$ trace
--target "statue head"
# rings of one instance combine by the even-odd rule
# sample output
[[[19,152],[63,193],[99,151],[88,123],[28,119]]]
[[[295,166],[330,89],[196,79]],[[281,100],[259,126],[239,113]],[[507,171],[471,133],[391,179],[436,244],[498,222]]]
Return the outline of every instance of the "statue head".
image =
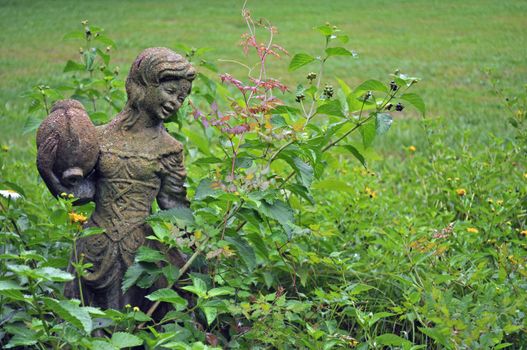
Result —
[[[131,108],[138,111],[145,112],[151,118],[160,120],[164,120],[172,115],[179,109],[185,98],[189,95],[196,72],[189,62],[182,56],[169,49],[160,47],[158,48],[149,48],[140,53],[132,65],[126,83],[126,89],[128,97],[128,103]]]

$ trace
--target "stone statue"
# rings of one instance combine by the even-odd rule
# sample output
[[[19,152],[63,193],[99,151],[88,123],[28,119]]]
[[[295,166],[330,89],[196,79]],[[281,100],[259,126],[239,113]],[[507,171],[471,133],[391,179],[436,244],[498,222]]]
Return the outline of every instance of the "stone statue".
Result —
[[[71,298],[84,299],[85,304],[104,308],[122,309],[127,304],[140,307],[145,312],[149,302],[143,297],[149,292],[134,286],[125,293],[120,289],[124,274],[133,261],[138,248],[143,245],[156,246],[153,242],[144,238],[152,233],[145,220],[151,213],[152,202],[156,199],[161,209],[168,209],[180,206],[189,206],[184,185],[186,174],[183,162],[183,146],[166,132],[163,122],[177,111],[190,92],[196,72],[185,58],[166,48],[149,48],[140,53],[132,65],[126,83],[127,103],[123,110],[108,124],[96,128],[91,122],[81,103],[73,100],[58,101],[37,132],[37,164],[38,170],[52,194],[57,196],[64,192],[74,194],[78,204],[95,201],[95,209],[85,226],[103,228],[105,233],[81,238],[77,243],[77,252],[71,256],[83,257],[83,262],[94,264],[80,282],[76,279],[65,286],[65,295]],[[187,258],[181,253],[173,250],[170,254],[171,263],[181,267]],[[70,263],[70,273],[75,271]]]

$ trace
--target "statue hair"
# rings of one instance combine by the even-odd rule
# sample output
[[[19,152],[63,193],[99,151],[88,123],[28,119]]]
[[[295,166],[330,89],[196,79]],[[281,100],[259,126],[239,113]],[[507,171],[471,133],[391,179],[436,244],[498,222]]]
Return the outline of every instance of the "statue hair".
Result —
[[[187,80],[192,82],[195,78],[196,72],[193,66],[182,56],[167,48],[159,47],[145,49],[139,54],[131,66],[126,82],[126,89],[128,100],[127,106],[137,112],[144,97],[146,87],[150,85],[156,86],[160,84],[161,73],[169,70],[171,79],[177,80],[182,79]],[[132,127],[139,117],[139,113],[128,113],[122,122],[123,129],[128,129]]]

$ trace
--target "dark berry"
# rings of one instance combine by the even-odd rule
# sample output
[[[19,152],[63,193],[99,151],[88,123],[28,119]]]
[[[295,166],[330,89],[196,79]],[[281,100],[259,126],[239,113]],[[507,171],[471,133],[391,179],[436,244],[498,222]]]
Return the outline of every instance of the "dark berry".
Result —
[[[303,94],[300,94],[296,95],[296,102],[300,102],[299,103],[305,99],[305,95]]]
[[[395,108],[397,112],[398,111],[402,111],[404,108],[404,106],[400,103],[398,103]]]
[[[390,84],[390,89],[393,91],[397,91],[398,89],[398,85],[393,81],[391,81]]]
[[[323,95],[328,98],[328,99],[332,97],[334,93],[334,90],[332,86],[330,85],[326,85],[323,91]]]
[[[392,109],[393,105],[394,104],[388,103],[390,104],[386,105],[385,109],[389,111],[390,110]]]
[[[311,82],[317,78],[317,74],[314,72],[310,72],[309,74],[308,72],[307,79]]]

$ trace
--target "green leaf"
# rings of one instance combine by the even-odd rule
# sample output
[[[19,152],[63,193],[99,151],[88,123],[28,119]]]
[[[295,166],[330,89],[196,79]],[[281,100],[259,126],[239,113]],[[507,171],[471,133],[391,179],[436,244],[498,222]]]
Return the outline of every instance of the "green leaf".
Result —
[[[192,210],[187,207],[176,207],[171,209],[158,211],[158,212],[150,216],[147,220],[160,220],[165,221],[176,222],[183,225],[190,224],[192,225],[195,222]]]
[[[34,116],[28,116],[23,127],[22,132],[24,134],[32,133],[33,132],[38,129],[38,128],[42,122],[42,120]]]
[[[323,25],[315,28],[325,36],[331,36],[333,34],[333,30],[330,26],[326,25]]]
[[[375,342],[382,345],[389,345],[396,346],[411,345],[412,343],[408,340],[401,337],[395,334],[389,333],[385,333],[375,338]]]
[[[68,60],[63,70],[64,73],[68,72],[77,71],[85,71],[86,68],[85,65],[75,62],[71,60]]]
[[[327,48],[325,51],[328,57],[333,56],[354,56],[356,55],[352,52],[342,47],[329,47],[331,48]]]
[[[376,115],[375,122],[376,135],[381,135],[385,133],[389,130],[391,125],[393,121],[393,119],[390,114],[386,113],[379,113]]]
[[[151,262],[156,263],[160,261],[167,261],[164,255],[159,251],[146,246],[141,246],[138,251],[135,258],[135,261],[140,262]]]
[[[145,268],[140,264],[136,262],[129,267],[126,272],[123,279],[121,288],[124,294],[132,285],[134,285],[141,276],[145,270]]]
[[[116,348],[115,346],[108,342],[100,340],[92,340],[90,344],[91,345],[91,349],[102,350],[115,350]]]
[[[374,122],[370,121],[362,125],[359,129],[359,130],[361,134],[364,148],[368,148],[372,144],[374,139],[375,139],[376,133],[376,126]]]
[[[366,168],[366,162],[364,156],[360,153],[358,149],[351,145],[343,145],[342,147],[351,152],[354,157]]]
[[[24,288],[14,281],[10,280],[2,280],[4,281],[0,281],[0,291],[9,290],[20,290],[24,289]]]
[[[72,39],[79,39],[83,40],[85,39],[85,35],[84,32],[80,31],[73,31],[64,35],[63,40]]]
[[[437,327],[433,328],[419,327],[417,328],[423,333],[436,341],[440,344],[444,346],[448,347],[449,344],[448,335]]]
[[[213,185],[212,181],[209,179],[203,179],[198,186],[195,193],[194,200],[199,201],[201,201],[209,197],[215,198],[222,193],[222,191],[214,188],[212,187]]]
[[[399,98],[408,102],[421,112],[422,115],[425,116],[426,109],[424,100],[417,94],[413,93],[408,93],[401,95]]]
[[[274,109],[270,111],[270,113],[277,114],[288,114],[297,115],[301,114],[301,113],[300,109],[284,105],[281,105],[274,108]]]
[[[97,40],[104,44],[108,46],[110,46],[115,48],[116,47],[115,42],[106,36],[99,33],[99,35],[95,37],[95,40]]]
[[[87,310],[80,307],[72,301],[68,300],[58,301],[54,299],[50,298],[43,298],[45,305],[52,311],[60,317],[74,326],[88,334],[91,332],[93,326],[92,324],[92,320]]]
[[[330,101],[323,104],[317,108],[317,114],[323,114],[342,117],[345,117],[345,115],[342,111],[341,103],[337,100],[330,100]]]
[[[148,299],[152,301],[158,301],[171,303],[175,306],[177,310],[183,310],[187,305],[187,300],[182,297],[175,291],[171,289],[167,288],[156,290],[156,291],[147,296]]]
[[[291,61],[289,66],[289,70],[292,71],[296,70],[303,66],[307,65],[315,60],[315,57],[312,56],[308,54],[302,53],[298,54],[296,54]]]
[[[384,84],[377,80],[371,79],[366,81],[361,84],[356,88],[355,87],[354,93],[356,93],[364,91],[378,91],[388,93],[388,87]]]
[[[262,200],[260,209],[262,213],[266,216],[271,218],[279,222],[283,226],[294,221],[294,214],[292,209],[285,203],[279,200],[275,200],[272,204]]]
[[[302,160],[298,157],[294,157],[293,162],[295,170],[299,175],[302,183],[306,188],[310,187],[313,180],[314,173],[313,169],[310,164],[307,163]]]
[[[256,266],[256,258],[255,253],[251,246],[241,237],[237,236],[238,237],[225,237],[225,241],[231,244],[236,250],[238,254],[242,259],[245,264],[250,271],[254,270]]]
[[[45,267],[34,270],[35,274],[40,277],[47,280],[57,282],[65,282],[70,281],[74,279],[73,275],[63,270],[51,267]]]
[[[348,192],[352,192],[352,187],[347,183],[341,180],[335,179],[323,179],[325,180],[318,181],[314,184],[313,184],[312,188],[318,190],[329,191]]]
[[[234,295],[234,289],[231,287],[217,287],[219,288],[214,288],[208,291],[207,294],[211,297],[213,297],[225,295]]]
[[[112,345],[120,349],[125,348],[139,346],[143,344],[143,340],[140,338],[132,334],[124,332],[115,332],[112,336],[111,341]]]
[[[216,307],[206,306],[202,307],[201,308],[205,314],[207,321],[208,325],[210,326],[210,325],[216,318],[218,313]]]

